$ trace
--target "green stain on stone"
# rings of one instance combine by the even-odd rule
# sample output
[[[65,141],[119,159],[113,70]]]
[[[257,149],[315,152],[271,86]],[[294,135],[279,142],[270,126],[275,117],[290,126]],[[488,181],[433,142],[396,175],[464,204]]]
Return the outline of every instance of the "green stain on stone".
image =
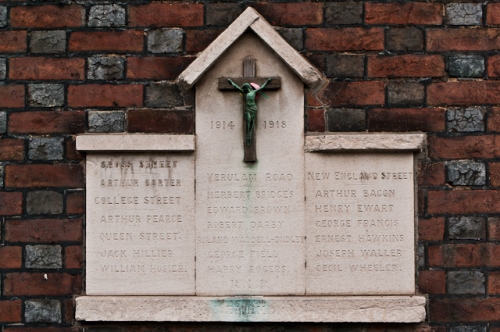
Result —
[[[218,299],[210,300],[210,306],[212,311],[217,319],[221,319],[224,321],[225,316],[229,316],[237,322],[244,322],[265,321],[268,311],[268,303],[266,300],[253,298],[226,298],[224,299]]]

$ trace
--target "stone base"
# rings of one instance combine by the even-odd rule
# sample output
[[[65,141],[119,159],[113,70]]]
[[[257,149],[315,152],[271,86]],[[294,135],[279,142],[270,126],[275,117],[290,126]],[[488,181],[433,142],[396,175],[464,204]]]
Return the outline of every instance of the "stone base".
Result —
[[[201,322],[217,321],[222,322],[378,322],[401,323],[416,323],[425,320],[425,297],[419,296],[361,296],[339,297],[324,296],[282,297],[208,297],[186,296],[84,296],[76,298],[76,319],[82,321],[178,321]]]

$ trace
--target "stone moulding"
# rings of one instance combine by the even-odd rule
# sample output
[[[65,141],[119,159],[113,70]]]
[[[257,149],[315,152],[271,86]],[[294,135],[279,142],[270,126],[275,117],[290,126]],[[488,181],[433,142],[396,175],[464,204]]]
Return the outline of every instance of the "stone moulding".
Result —
[[[305,138],[305,152],[336,152],[349,150],[352,151],[400,151],[404,150],[417,151],[422,151],[424,147],[426,135],[422,133],[399,134],[375,133],[343,133],[341,134],[335,134],[307,135]]]
[[[176,135],[154,134],[86,134],[77,136],[76,141],[77,150],[84,151],[171,151],[195,151],[195,135]]]
[[[327,296],[281,297],[235,297],[157,296],[85,296],[76,298],[76,319],[82,321],[180,321],[203,322],[217,321],[226,322],[377,322],[400,323],[416,323],[425,320],[425,307],[426,299],[422,296],[350,296],[331,297]]]

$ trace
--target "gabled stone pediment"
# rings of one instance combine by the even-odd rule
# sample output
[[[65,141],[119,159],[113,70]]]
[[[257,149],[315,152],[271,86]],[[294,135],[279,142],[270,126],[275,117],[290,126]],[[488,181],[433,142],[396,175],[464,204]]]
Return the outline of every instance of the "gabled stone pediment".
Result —
[[[214,41],[205,49],[189,67],[180,74],[177,80],[178,84],[185,90],[192,88],[197,82],[228,49],[232,45],[248,30],[252,31],[273,50],[308,87],[314,90],[318,90],[326,82],[322,74],[306,60],[278,34],[268,22],[254,9],[249,7]]]

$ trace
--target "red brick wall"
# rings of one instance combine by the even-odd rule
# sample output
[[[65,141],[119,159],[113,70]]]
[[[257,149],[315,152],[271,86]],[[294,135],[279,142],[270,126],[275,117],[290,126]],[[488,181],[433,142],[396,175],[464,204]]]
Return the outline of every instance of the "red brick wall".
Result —
[[[0,324],[4,332],[31,331],[222,331],[332,331],[337,329],[367,331],[396,330],[432,330],[459,332],[499,330],[500,322],[500,142],[496,135],[500,128],[500,4],[486,3],[353,1],[335,2],[257,2],[252,1],[152,2],[147,0],[99,1],[44,1],[0,0]],[[74,323],[73,297],[83,293],[82,246],[84,223],[84,181],[83,156],[75,150],[74,134],[89,132],[130,132],[195,133],[193,92],[180,92],[173,79],[248,6],[254,6],[300,52],[329,78],[329,83],[320,93],[307,95],[307,131],[345,131],[422,131],[428,134],[427,156],[419,162],[418,289],[429,296],[427,322],[417,325],[381,324],[83,324]]]

